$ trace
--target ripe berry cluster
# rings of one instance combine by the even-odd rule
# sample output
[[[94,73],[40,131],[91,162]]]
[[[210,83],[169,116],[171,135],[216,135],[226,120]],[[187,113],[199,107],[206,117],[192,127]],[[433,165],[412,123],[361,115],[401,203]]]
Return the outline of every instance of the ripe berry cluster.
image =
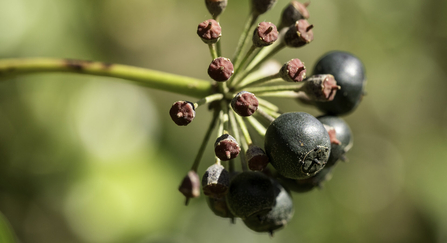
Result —
[[[295,58],[278,67],[276,72],[267,75],[262,70],[265,61],[282,49],[303,47],[313,40],[313,25],[308,23],[309,13],[307,9],[308,5],[293,1],[284,8],[278,25],[268,22],[256,23],[258,17],[273,7],[277,0],[251,0],[251,9],[248,20],[237,46],[234,57],[230,59],[221,55],[220,42],[222,30],[219,24],[219,17],[227,5],[227,0],[204,0],[213,19],[206,20],[198,25],[197,33],[204,43],[208,45],[212,59],[207,71],[215,86],[213,93],[195,102],[182,100],[174,103],[169,112],[172,119],[178,126],[185,126],[194,120],[197,108],[206,104],[215,113],[191,169],[181,183],[179,189],[188,200],[199,196],[201,189],[206,197],[210,209],[218,216],[233,219],[239,216],[247,227],[258,232],[272,232],[287,224],[293,216],[293,202],[289,191],[306,192],[328,180],[338,160],[345,160],[345,154],[352,146],[352,134],[348,125],[338,116],[348,114],[356,108],[362,98],[365,81],[364,68],[360,60],[349,53],[337,51],[330,52],[319,59],[311,75],[307,78],[307,70],[301,59]],[[263,97],[290,97],[304,104],[311,104],[325,114],[318,117],[302,112],[282,113],[277,106],[263,99]],[[215,161],[205,172],[200,181],[197,171],[204,149],[217,125],[217,137],[214,143]],[[257,133],[264,138],[264,144],[254,144],[251,132]],[[234,160],[239,157],[242,171],[237,171]],[[250,131],[247,124],[252,127]]]

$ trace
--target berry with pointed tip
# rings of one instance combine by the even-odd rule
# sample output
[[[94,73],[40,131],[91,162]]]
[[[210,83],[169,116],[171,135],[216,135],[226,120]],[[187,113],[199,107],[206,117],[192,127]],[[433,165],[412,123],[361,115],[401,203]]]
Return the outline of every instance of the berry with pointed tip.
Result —
[[[269,162],[269,158],[261,147],[251,144],[246,152],[246,158],[249,169],[253,171],[263,171],[267,166]]]
[[[252,9],[255,14],[259,15],[263,14],[271,9],[275,4],[277,0],[251,0],[251,5]]]
[[[257,111],[259,103],[258,100],[254,94],[246,91],[240,91],[231,101],[231,106],[234,111],[239,115],[245,117],[250,116]]]
[[[208,167],[202,178],[202,188],[205,195],[210,197],[219,198],[224,197],[227,192],[230,180],[230,176],[228,171],[220,164],[213,164],[212,166]]]
[[[181,126],[185,126],[192,122],[195,117],[195,109],[194,104],[188,101],[176,101],[172,106],[169,113],[171,117],[171,118],[177,125]]]
[[[281,115],[272,122],[267,129],[265,136],[265,150],[273,166],[282,176],[293,179],[304,179],[313,176],[324,167],[329,157],[331,147],[329,135],[321,122],[311,115],[304,112],[294,112],[292,113],[285,113]]]
[[[208,71],[208,75],[214,80],[219,82],[223,82],[228,80],[233,74],[234,72],[234,68],[232,63],[229,58],[219,57],[215,59],[214,59],[209,66]]]
[[[178,189],[186,198],[186,205],[188,202],[189,198],[194,198],[199,196],[200,194],[200,182],[199,177],[195,171],[191,170],[187,174],[182,181]]]
[[[349,53],[340,51],[335,51],[325,54],[317,63],[313,71],[314,74],[329,74],[333,75],[338,84],[341,88],[337,93],[332,101],[328,102],[314,102],[318,109],[327,114],[336,115],[344,115],[350,113],[357,107],[361,100],[364,93],[365,77],[365,70],[361,61],[355,56]]]
[[[284,64],[280,70],[280,74],[282,79],[288,82],[302,82],[306,77],[306,68],[301,60],[297,58],[289,60],[287,63]]]
[[[278,181],[271,179],[272,185],[274,186],[275,200],[274,205],[271,211],[266,214],[256,214],[249,217],[243,220],[244,224],[249,228],[257,232],[269,232],[272,236],[274,231],[279,229],[283,227],[292,219],[294,212],[292,197],[286,190]]]
[[[263,47],[268,46],[274,43],[278,38],[278,33],[277,28],[273,23],[269,22],[262,22],[258,24],[257,28],[255,28],[252,40],[254,46],[259,47]]]
[[[307,9],[307,5],[301,3],[297,1],[291,1],[283,10],[281,16],[280,24],[280,28],[284,27],[288,27],[291,25],[295,24],[297,20],[304,19],[308,19],[309,17],[309,13]]]
[[[235,138],[228,134],[224,134],[217,138],[217,139],[214,145],[215,153],[216,157],[223,161],[228,161],[228,160],[236,158],[240,152],[240,147]]]
[[[307,20],[303,19],[299,19],[294,25],[291,25],[287,31],[284,36],[284,42],[288,47],[292,47],[296,48],[301,47],[305,45],[310,43],[313,39],[313,25],[310,25]]]
[[[324,115],[326,116],[321,116],[316,118],[325,125],[331,126],[335,130],[335,134],[336,138],[341,144],[331,143],[331,153],[327,163],[326,167],[330,167],[336,164],[339,159],[344,159],[345,153],[347,153],[353,144],[353,139],[352,132],[348,124],[342,119],[336,116]]]
[[[209,44],[215,43],[220,40],[221,34],[221,28],[218,22],[212,19],[210,19],[203,22],[198,25],[197,33],[204,43]]]
[[[205,0],[205,3],[208,10],[211,15],[215,18],[221,14],[225,9],[227,5],[228,0]]]
[[[243,219],[247,218],[255,214],[262,215],[268,213],[273,207],[275,200],[275,190],[270,178],[262,173],[258,172],[244,171],[237,175],[231,180],[229,190],[226,196],[227,204],[230,210],[234,215]]]
[[[323,75],[314,75],[308,78],[304,84],[302,89],[311,100],[316,101],[324,102],[333,100],[337,92],[340,88],[333,76],[329,74],[325,74]]]

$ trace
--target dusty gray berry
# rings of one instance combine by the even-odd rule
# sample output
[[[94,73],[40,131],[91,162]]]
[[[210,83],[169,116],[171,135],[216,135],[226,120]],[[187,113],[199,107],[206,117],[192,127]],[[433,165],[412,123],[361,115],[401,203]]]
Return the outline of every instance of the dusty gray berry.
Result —
[[[283,227],[292,219],[294,212],[292,197],[286,190],[278,181],[271,179],[272,184],[274,187],[275,200],[273,208],[266,214],[256,214],[249,217],[243,220],[244,224],[249,228],[257,232],[267,232],[273,235],[273,232]]]
[[[223,134],[218,138],[217,139],[214,145],[215,150],[215,154],[220,160],[225,161],[236,158],[240,152],[240,147],[236,140],[231,135],[227,134]]]
[[[280,70],[280,74],[282,79],[288,82],[302,82],[306,77],[306,69],[303,62],[299,59],[295,58],[296,59],[291,59],[291,60],[284,64]]]
[[[195,111],[194,104],[188,101],[176,101],[172,106],[169,113],[171,118],[177,125],[181,126],[185,126],[189,124],[195,117]]]
[[[233,98],[231,102],[231,106],[236,113],[241,116],[248,117],[246,116],[251,116],[253,113],[257,111],[259,103],[258,100],[255,95],[249,92],[245,91],[241,91]]]
[[[259,172],[244,171],[237,175],[231,180],[229,190],[226,196],[227,204],[233,215],[243,218],[247,218],[254,214],[258,214],[260,215],[268,213],[273,207],[275,200],[275,190],[273,184],[267,176]]]
[[[283,10],[282,15],[281,13],[280,28],[287,27],[296,23],[296,21],[300,20],[301,19],[308,19],[309,17],[309,13],[307,9],[307,5],[301,3],[297,1],[291,1]]]
[[[262,22],[258,24],[257,28],[255,28],[252,40],[254,45],[257,47],[263,47],[268,46],[274,43],[278,38],[278,32],[276,27],[273,23],[269,22]]]
[[[227,192],[230,180],[230,176],[228,171],[220,164],[213,164],[212,166],[208,167],[202,178],[202,188],[205,195],[210,197],[219,198],[224,197]]]
[[[219,57],[215,59],[214,59],[209,66],[208,71],[209,76],[214,80],[219,82],[223,82],[228,80],[233,74],[234,72],[234,68],[232,63],[229,58]]]
[[[303,112],[295,112],[293,113],[285,113],[281,115],[272,122],[267,129],[265,136],[265,150],[273,166],[282,176],[293,179],[304,179],[313,176],[324,167],[329,157],[331,147],[329,135],[321,122],[311,115]]]
[[[294,25],[291,25],[287,31],[284,36],[284,43],[289,47],[295,47],[293,48],[301,47],[309,43],[313,40],[313,30],[312,32],[313,25],[310,25],[307,20],[303,19],[299,19]]]

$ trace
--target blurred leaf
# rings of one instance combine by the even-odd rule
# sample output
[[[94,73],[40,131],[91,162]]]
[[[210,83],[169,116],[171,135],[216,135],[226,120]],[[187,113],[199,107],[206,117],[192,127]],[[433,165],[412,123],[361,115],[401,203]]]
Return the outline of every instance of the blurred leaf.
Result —
[[[0,213],[0,242],[3,243],[13,243],[17,242],[15,236],[14,232],[13,232],[11,227],[9,223],[2,213]]]

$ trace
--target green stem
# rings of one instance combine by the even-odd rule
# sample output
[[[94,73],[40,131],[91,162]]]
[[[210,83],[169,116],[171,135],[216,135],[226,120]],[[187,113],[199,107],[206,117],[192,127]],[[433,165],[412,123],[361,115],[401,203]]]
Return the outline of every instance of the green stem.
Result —
[[[204,138],[201,144],[198,152],[195,159],[191,169],[192,170],[196,172],[197,172],[197,170],[204,152],[210,138],[212,131],[213,131],[219,117],[219,113],[221,113],[217,110],[215,110],[214,113],[213,118],[210,125],[209,126]]]
[[[214,101],[218,100],[223,99],[224,95],[220,93],[215,93],[217,94],[210,95],[205,97],[201,99],[195,103],[194,104],[194,108],[196,109],[200,106],[206,104],[208,104]]]
[[[4,59],[0,60],[0,79],[10,76],[46,72],[66,72],[82,74],[87,74],[119,78],[130,80],[139,85],[151,88],[190,96],[192,97],[201,98],[212,93],[212,86],[211,82],[179,75],[172,74],[143,68],[117,64],[112,64],[100,62],[94,62],[82,60],[44,58],[43,58],[21,58],[17,59]]]
[[[257,93],[281,91],[299,91],[300,87],[301,89],[302,84],[296,85],[298,84],[294,84],[290,85],[278,85],[270,86],[252,87],[248,87],[244,90],[253,93]]]
[[[257,131],[260,136],[264,137],[266,132],[266,128],[255,118],[252,116],[250,116],[246,118],[252,127]],[[271,120],[270,121],[270,122],[274,120],[275,119]],[[258,110],[257,113],[259,110],[258,108]]]
[[[247,166],[245,160],[245,155],[244,157],[245,151],[243,147],[243,142],[246,140],[242,141],[238,128],[238,126],[235,117],[236,116],[238,115],[233,112],[229,112],[229,118],[234,136],[234,137],[242,147],[241,153],[239,154],[241,162],[241,166],[244,171],[248,170],[247,169]],[[234,163],[233,165],[232,164],[234,170]],[[230,165],[230,170],[231,168],[231,163]],[[232,161],[229,162],[232,163]]]
[[[252,11],[249,15],[249,17],[246,22],[244,29],[240,37],[236,50],[235,55],[232,61],[234,66],[236,67],[240,64],[238,62],[239,60],[242,55],[245,44],[249,33],[251,28],[255,23],[259,15],[259,14],[256,13]]]
[[[221,44],[220,39],[216,44],[215,48],[216,46],[217,55],[218,57],[221,56]],[[220,24],[219,21],[220,20],[219,16],[213,16],[214,20]],[[214,57],[213,60],[215,59]]]
[[[218,57],[218,53],[216,49],[216,44],[212,43],[213,44],[208,44],[210,53],[213,61],[215,59]]]
[[[299,98],[301,93],[296,91],[275,91],[271,92],[260,92],[256,93],[256,96],[259,97],[271,97],[288,98],[292,98],[294,99]]]
[[[235,113],[235,117],[239,125],[246,142],[247,142],[247,146],[248,145],[252,144],[252,141],[246,125],[244,121],[241,116],[240,116],[236,114]]]
[[[281,78],[281,74],[279,73],[258,79],[248,83],[241,83],[235,87],[235,90],[243,89],[246,87],[253,86],[266,83],[267,82],[277,79]]]

